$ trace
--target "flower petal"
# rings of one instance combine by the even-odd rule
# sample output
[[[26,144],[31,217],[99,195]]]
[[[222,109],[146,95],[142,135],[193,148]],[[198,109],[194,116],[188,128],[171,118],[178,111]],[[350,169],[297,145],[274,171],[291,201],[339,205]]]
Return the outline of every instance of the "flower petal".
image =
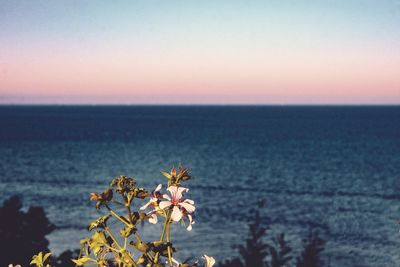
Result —
[[[193,200],[189,199],[186,199],[182,202],[190,203],[188,204],[194,205],[195,202]]]
[[[166,189],[170,192],[171,196],[177,195],[176,194],[178,190],[178,187],[176,186],[170,186]]]
[[[178,206],[174,206],[171,216],[172,220],[176,222],[179,222],[181,219],[183,215],[181,211]]]
[[[172,205],[173,204],[169,201],[161,201],[159,204],[159,208],[162,209],[164,209]]]
[[[162,186],[162,184],[159,184],[154,191],[155,192],[157,192],[161,190]]]
[[[161,196],[165,199],[169,200],[170,202],[171,198],[166,194],[164,194]]]
[[[149,222],[153,224],[156,224],[158,220],[157,217],[157,216],[154,212],[154,215],[153,213],[149,219]]]
[[[166,189],[171,193],[172,198],[177,199],[175,200],[180,200],[182,198],[182,194],[183,192],[187,192],[189,189],[183,187],[171,186]]]
[[[185,209],[188,213],[193,213],[195,210],[195,206],[194,206],[190,204],[185,202],[180,202],[182,203],[178,203],[178,205]]]
[[[149,201],[144,205],[141,207],[140,206],[140,210],[145,210],[151,203],[152,205],[152,201],[150,198],[150,201]]]
[[[196,222],[191,218],[193,217],[189,214],[188,213],[189,224],[186,229],[188,230],[186,231],[191,231],[192,229],[192,225]]]

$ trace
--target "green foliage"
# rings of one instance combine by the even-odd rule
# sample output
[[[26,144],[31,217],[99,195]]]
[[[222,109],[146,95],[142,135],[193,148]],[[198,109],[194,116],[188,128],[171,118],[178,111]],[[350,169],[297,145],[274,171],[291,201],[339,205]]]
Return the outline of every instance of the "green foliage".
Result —
[[[184,223],[185,218],[189,223],[189,232],[193,223],[194,201],[189,199],[183,199],[183,193],[189,190],[181,186],[181,182],[190,180],[189,170],[181,167],[177,170],[173,167],[169,173],[161,172],[168,178],[167,183],[170,196],[159,193],[163,185],[159,185],[151,194],[143,188],[137,186],[136,180],[127,176],[120,176],[112,180],[109,187],[101,193],[91,193],[90,200],[94,201],[96,209],[104,208],[107,214],[91,222],[88,226],[88,230],[94,232],[91,236],[80,240],[81,247],[79,255],[71,261],[77,266],[114,266],[135,267],[139,266],[154,267],[165,266],[166,262],[169,266],[182,267],[198,267],[198,261],[191,264],[187,262],[181,264],[172,257],[176,250],[171,240],[170,231],[172,224],[179,222]],[[163,220],[163,227],[159,240],[143,241],[138,230],[138,224],[157,223],[160,216]],[[109,224],[112,220],[113,226],[119,225],[119,239],[110,228]],[[205,267],[211,267],[215,260],[211,257],[205,256]],[[143,199],[148,199],[148,203],[143,206]],[[34,260],[39,259],[40,253]],[[124,209],[123,213],[117,212]]]
[[[38,255],[34,255],[31,260],[30,265],[35,265],[37,267],[46,267],[50,265],[45,264],[46,260],[51,256],[51,253],[48,253],[44,254],[41,252],[39,252]]]

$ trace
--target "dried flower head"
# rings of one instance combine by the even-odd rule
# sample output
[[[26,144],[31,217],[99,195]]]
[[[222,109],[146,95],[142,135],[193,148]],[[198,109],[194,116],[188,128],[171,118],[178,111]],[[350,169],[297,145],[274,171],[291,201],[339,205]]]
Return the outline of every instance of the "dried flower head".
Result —
[[[169,180],[168,183],[169,187],[171,185],[180,185],[180,182],[183,181],[187,181],[191,179],[192,178],[191,176],[188,168],[184,168],[181,166],[178,167],[178,172],[173,165],[170,172],[162,172],[163,175]]]

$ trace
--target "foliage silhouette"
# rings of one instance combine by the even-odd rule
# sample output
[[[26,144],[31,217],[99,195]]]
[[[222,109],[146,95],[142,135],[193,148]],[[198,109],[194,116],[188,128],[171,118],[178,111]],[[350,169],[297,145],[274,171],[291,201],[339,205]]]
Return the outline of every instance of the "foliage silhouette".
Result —
[[[321,259],[320,255],[321,253],[324,249],[325,241],[320,238],[317,230],[310,230],[310,233],[307,240],[303,240],[304,244],[304,249],[300,257],[297,258],[297,262],[296,267],[320,267],[324,265],[324,263]]]
[[[221,267],[288,267],[292,266],[301,267],[320,267],[324,266],[324,262],[321,259],[320,255],[324,248],[325,241],[320,238],[317,230],[310,230],[309,237],[303,240],[303,250],[301,254],[297,259],[296,263],[291,263],[293,258],[292,253],[292,249],[287,242],[283,233],[279,234],[272,239],[272,244],[267,243],[263,240],[269,228],[265,224],[262,220],[260,212],[265,205],[265,201],[260,201],[258,204],[258,210],[252,211],[250,213],[254,215],[253,220],[249,225],[249,235],[245,242],[245,244],[238,246],[240,256],[232,259],[226,260],[218,265]]]
[[[262,267],[266,266],[265,259],[268,255],[269,248],[270,246],[262,240],[266,233],[268,229],[263,223],[261,216],[260,211],[265,205],[265,201],[264,200],[257,202],[258,208],[249,212],[254,215],[253,221],[249,225],[249,236],[246,240],[245,244],[238,246],[241,258],[235,258],[231,260],[227,260],[219,265],[221,267],[243,267],[247,266],[258,267]]]
[[[263,225],[260,213],[260,209],[265,206],[265,201],[259,201],[258,206],[259,209],[255,210],[255,215],[254,220],[249,226],[249,237],[246,241],[245,245],[239,245],[239,252],[242,257],[244,261],[245,266],[261,267],[265,266],[264,261],[267,255],[268,255],[268,251],[269,245],[263,242],[262,238],[264,237],[267,231],[267,227]]]
[[[0,261],[0,266],[7,266],[12,263],[15,264],[17,263],[23,266],[28,266],[33,254],[35,254],[41,251],[48,251],[48,247],[49,243],[45,236],[53,231],[56,227],[47,218],[42,207],[30,207],[27,212],[21,211],[22,205],[22,199],[18,196],[13,196],[4,201],[3,205],[0,209]]]
[[[287,241],[286,241],[283,233],[281,233],[276,236],[273,240],[275,246],[270,246],[270,256],[271,258],[270,263],[267,264],[268,267],[283,267],[288,266],[288,264],[291,260],[293,258],[290,254],[292,250],[292,248],[288,245]]]

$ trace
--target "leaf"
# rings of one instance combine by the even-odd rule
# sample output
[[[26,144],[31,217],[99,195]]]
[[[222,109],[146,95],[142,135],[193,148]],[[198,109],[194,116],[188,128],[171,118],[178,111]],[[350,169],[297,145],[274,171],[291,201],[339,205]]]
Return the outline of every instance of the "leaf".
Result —
[[[145,243],[141,242],[135,242],[131,241],[130,244],[131,245],[135,247],[135,248],[141,252],[145,253],[146,252],[149,250],[149,246]]]
[[[92,237],[89,245],[91,249],[97,257],[98,254],[101,250],[107,243],[106,237],[105,236],[103,232],[96,232]]]
[[[169,173],[162,171],[161,172],[167,179],[171,179],[172,177]]]
[[[130,236],[131,235],[137,231],[136,227],[132,226],[127,226],[125,227],[119,232],[121,236],[126,238]]]
[[[32,258],[32,262],[31,260],[30,265],[36,265],[38,267],[44,267],[44,264],[47,258],[51,256],[51,253],[46,253],[43,257],[43,252],[39,252],[38,255],[34,255]]]
[[[107,220],[112,216],[110,215],[107,215],[103,216],[90,223],[89,227],[88,225],[88,230],[90,231],[96,228],[102,228],[106,227],[106,224]]]
[[[73,262],[78,266],[84,266],[86,262],[87,264],[87,262],[92,259],[86,256],[84,256],[80,258],[75,260],[76,259],[72,259]]]
[[[47,258],[51,256],[51,253],[49,253],[45,254],[45,256],[43,258],[43,262],[45,262]]]

